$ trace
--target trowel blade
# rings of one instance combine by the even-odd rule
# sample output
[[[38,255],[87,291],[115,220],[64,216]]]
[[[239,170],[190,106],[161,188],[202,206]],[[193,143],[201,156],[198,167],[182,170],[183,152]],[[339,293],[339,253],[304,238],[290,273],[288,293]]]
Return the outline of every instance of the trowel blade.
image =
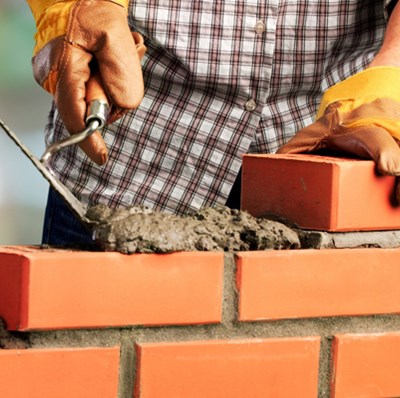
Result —
[[[32,152],[22,143],[14,132],[0,119],[0,125],[6,133],[22,151],[28,158],[42,175],[49,183],[54,190],[59,194],[72,211],[85,225],[90,226],[91,222],[86,216],[86,209],[67,188]]]

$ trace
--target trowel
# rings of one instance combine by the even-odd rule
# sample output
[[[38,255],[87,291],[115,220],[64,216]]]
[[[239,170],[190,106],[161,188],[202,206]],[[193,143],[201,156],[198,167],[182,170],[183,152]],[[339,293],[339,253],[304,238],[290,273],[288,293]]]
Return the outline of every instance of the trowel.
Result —
[[[14,132],[0,119],[0,126],[28,158],[42,175],[49,183],[52,188],[58,193],[78,219],[90,230],[92,229],[94,222],[85,216],[87,210],[69,190],[55,175],[49,166],[49,160],[58,151],[70,145],[76,144],[82,141],[98,130],[102,129],[106,122],[108,114],[108,103],[105,97],[101,98],[90,99],[90,94],[87,95],[87,107],[86,128],[80,132],[69,136],[47,147],[40,160],[22,143]],[[94,88],[97,83],[96,79],[91,79],[90,84]],[[91,91],[98,93],[98,90]]]

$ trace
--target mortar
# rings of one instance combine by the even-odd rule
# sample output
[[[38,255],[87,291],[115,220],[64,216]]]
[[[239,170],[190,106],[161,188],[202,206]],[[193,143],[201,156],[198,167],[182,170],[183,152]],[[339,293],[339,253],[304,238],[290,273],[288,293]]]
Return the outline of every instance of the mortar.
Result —
[[[118,251],[124,253],[148,252],[164,253],[180,251],[209,251],[213,250],[234,251],[300,248],[300,241],[297,233],[283,224],[275,221],[264,219],[256,219],[244,211],[232,210],[226,207],[207,208],[184,216],[173,215],[155,211],[142,206],[114,209],[101,205],[96,206],[87,210],[44,163],[35,157],[29,149],[21,142],[13,131],[0,120],[0,125],[7,134],[29,159],[41,174],[61,197],[74,214],[93,235],[100,248],[107,251]]]
[[[245,211],[233,210],[225,206],[220,206],[212,208],[205,208],[187,215],[179,216],[155,211],[142,206],[117,209],[113,210],[105,206],[99,205],[88,209],[86,217],[94,222],[93,234],[96,241],[103,250],[130,253],[140,252],[145,253],[164,253],[180,251],[237,251],[279,249],[291,249],[300,248],[300,241],[296,232],[282,223],[262,218],[257,219]]]

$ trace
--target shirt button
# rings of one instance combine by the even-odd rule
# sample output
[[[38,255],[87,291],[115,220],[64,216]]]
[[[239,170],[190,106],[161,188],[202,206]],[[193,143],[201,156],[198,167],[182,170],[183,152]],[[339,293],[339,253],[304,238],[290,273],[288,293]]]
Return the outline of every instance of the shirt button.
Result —
[[[258,21],[257,22],[254,28],[254,29],[257,34],[261,34],[266,30],[266,26],[264,22],[260,20]]]
[[[246,102],[245,107],[246,110],[250,112],[254,111],[256,107],[256,102],[252,99],[250,99],[250,100]]]

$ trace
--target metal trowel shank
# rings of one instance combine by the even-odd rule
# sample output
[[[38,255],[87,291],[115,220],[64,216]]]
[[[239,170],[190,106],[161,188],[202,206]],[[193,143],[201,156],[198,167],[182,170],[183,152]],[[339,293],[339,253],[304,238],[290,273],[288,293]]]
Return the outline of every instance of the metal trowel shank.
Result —
[[[59,194],[75,215],[86,227],[91,228],[93,222],[86,217],[86,209],[57,177],[45,166],[44,162],[39,160],[18,138],[14,132],[0,119],[0,126],[28,158],[42,175],[49,183],[54,190]]]

